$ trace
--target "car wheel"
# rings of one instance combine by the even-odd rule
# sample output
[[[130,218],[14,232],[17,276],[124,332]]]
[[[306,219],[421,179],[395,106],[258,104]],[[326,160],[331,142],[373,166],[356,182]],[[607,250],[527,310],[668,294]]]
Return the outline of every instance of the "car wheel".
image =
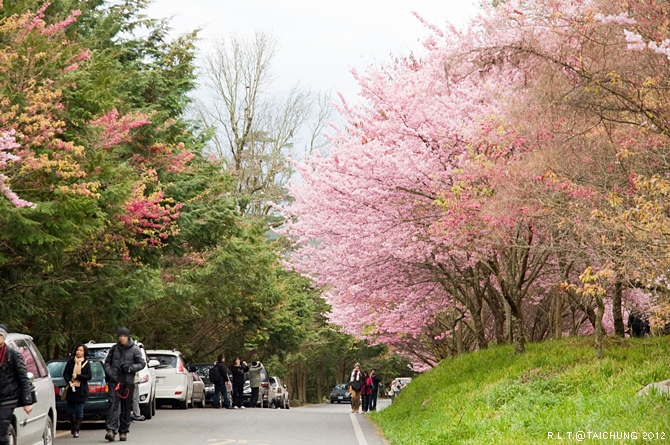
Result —
[[[333,404],[336,402],[334,400],[330,400],[330,403]]]
[[[8,432],[9,444],[12,445],[16,445],[17,441],[16,434],[16,432],[13,425],[12,426],[10,423]]]
[[[290,403],[288,399],[284,399],[285,409],[290,409]]]
[[[187,400],[183,400],[185,401],[179,403],[179,409],[183,409],[184,410],[188,409],[188,402]]]
[[[141,414],[146,418],[144,419],[148,420],[152,418],[152,407],[153,401],[150,400],[149,403],[145,404],[146,405],[141,405]]]
[[[46,418],[46,423],[42,438],[43,440],[43,444],[46,445],[53,445],[54,441],[53,427],[53,423],[50,417],[48,415]]]
[[[152,400],[152,404],[151,411],[152,416],[154,416],[156,415],[157,403],[155,396],[154,396]]]

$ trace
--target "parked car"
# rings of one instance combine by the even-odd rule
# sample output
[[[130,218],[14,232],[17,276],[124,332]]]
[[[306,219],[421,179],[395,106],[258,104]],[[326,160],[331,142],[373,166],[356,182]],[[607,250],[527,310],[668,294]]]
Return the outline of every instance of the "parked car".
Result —
[[[195,407],[204,408],[206,404],[205,386],[204,382],[197,372],[196,367],[194,366],[189,366],[188,369],[193,382],[193,392],[191,404],[191,407]]]
[[[401,384],[403,388],[404,387],[407,386],[410,382],[411,384],[412,378],[410,377],[397,377],[393,380],[395,380]]]
[[[288,409],[290,409],[290,401],[288,392],[285,385],[279,377],[275,376],[271,376],[269,379],[269,389],[270,407]]]
[[[259,389],[259,394],[258,399],[257,406],[268,408],[269,406],[269,376],[264,366],[265,365],[261,365],[261,386]],[[243,392],[243,405],[249,407],[251,404],[251,390],[249,378],[248,373],[245,373],[245,380]],[[232,376],[231,379],[232,382]]]
[[[105,420],[108,409],[108,386],[106,382],[103,361],[98,359],[89,359],[92,374],[92,378],[89,382],[89,396],[84,405],[84,420]],[[56,408],[58,415],[58,420],[65,423],[68,419],[66,414],[67,402],[61,399],[61,393],[64,389],[67,383],[63,378],[63,372],[68,360],[66,359],[48,361],[47,367],[55,387],[55,396]]]
[[[330,395],[330,403],[351,403],[351,394],[349,391],[349,384],[345,383],[341,383],[332,388]]]
[[[55,427],[57,420],[57,412],[54,394],[54,385],[49,375],[46,364],[30,336],[16,333],[9,333],[6,339],[7,346],[16,350],[20,353],[25,361],[29,380],[33,383],[37,400],[30,415],[26,414],[22,407],[14,409],[9,429],[9,444],[14,445],[21,445],[38,444],[53,445],[55,436]]]
[[[157,384],[155,367],[158,366],[158,362],[150,363],[146,350],[141,342],[136,342],[142,352],[146,364],[144,368],[139,371],[139,400],[141,413],[147,420],[152,418],[156,413],[156,384]],[[104,361],[110,349],[115,343],[97,343],[92,341],[86,344],[89,351],[88,357],[91,359],[100,359]]]
[[[185,360],[180,352],[176,350],[149,350],[147,352],[149,359],[158,361],[158,365],[156,368],[156,377],[157,381],[156,390],[156,398],[158,404],[168,404],[172,405],[176,404],[180,409],[186,409],[192,404],[193,396],[193,380],[185,364]]]

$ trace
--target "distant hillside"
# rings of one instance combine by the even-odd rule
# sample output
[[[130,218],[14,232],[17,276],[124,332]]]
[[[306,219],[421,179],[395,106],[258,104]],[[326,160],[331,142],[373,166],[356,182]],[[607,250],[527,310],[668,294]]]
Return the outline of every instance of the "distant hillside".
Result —
[[[670,400],[662,396],[636,397],[636,393],[648,383],[670,379],[670,337],[647,339],[608,339],[603,360],[595,359],[592,338],[573,338],[529,344],[525,355],[514,356],[512,346],[500,346],[443,361],[439,366],[415,379],[398,397],[390,407],[371,416],[380,426],[391,444],[423,445],[470,444],[557,444],[670,443]]]

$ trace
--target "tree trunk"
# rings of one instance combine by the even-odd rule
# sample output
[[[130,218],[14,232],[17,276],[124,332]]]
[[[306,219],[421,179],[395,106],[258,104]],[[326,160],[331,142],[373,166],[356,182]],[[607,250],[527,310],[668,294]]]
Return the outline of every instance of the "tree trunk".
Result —
[[[596,330],[595,351],[597,359],[602,359],[603,357],[604,330],[602,322],[605,308],[603,298],[599,296],[596,299],[597,306],[596,319]]]
[[[563,314],[563,300],[559,291],[558,290],[555,294],[554,331],[554,337],[559,340],[562,336]]]
[[[512,343],[514,339],[514,335],[511,309],[509,304],[505,299],[504,304],[506,319],[506,343]]]
[[[515,354],[520,354],[525,352],[525,337],[523,331],[523,324],[522,319],[518,316],[513,316],[512,318],[513,334],[515,350]]]
[[[625,327],[623,319],[622,308],[622,299],[623,285],[620,279],[618,277],[615,283],[615,289],[612,302],[613,304],[612,313],[614,324],[615,335],[623,338],[625,335]]]
[[[322,366],[318,366],[317,380],[316,384],[317,388],[317,397],[318,403],[322,403],[322,396],[323,374],[323,368],[325,368],[321,365]]]

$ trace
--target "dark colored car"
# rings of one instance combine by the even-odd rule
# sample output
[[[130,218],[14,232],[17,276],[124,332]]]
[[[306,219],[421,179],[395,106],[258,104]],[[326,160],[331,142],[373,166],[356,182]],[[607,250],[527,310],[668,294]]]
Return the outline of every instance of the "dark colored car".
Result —
[[[345,383],[342,383],[335,386],[332,390],[330,394],[330,403],[341,403],[345,402],[347,403],[351,403],[351,394],[349,391],[349,385]]]
[[[261,386],[259,389],[259,395],[258,397],[257,408],[260,404],[260,407],[268,408],[270,405],[269,400],[269,396],[270,386],[269,376],[264,366],[262,364],[261,369]],[[250,384],[249,377],[248,373],[245,373],[245,380],[243,392],[243,405],[247,407],[251,406],[251,389]]]
[[[215,390],[214,385],[209,378],[209,371],[215,366],[211,363],[197,363],[189,366],[189,368],[193,367],[204,383],[205,387],[205,403],[208,404],[213,405],[214,394]],[[229,401],[232,401],[232,393],[228,390]],[[232,375],[229,374],[229,379],[232,380]],[[220,406],[222,406],[223,402],[221,399]]]
[[[84,406],[84,420],[102,420],[106,418],[108,407],[108,387],[105,379],[105,375],[102,360],[88,360],[91,366],[92,378],[89,382],[89,396]],[[66,422],[68,420],[66,413],[67,402],[62,400],[60,395],[66,384],[63,378],[63,373],[67,360],[64,359],[60,360],[52,360],[47,363],[47,368],[54,384],[55,390],[57,417],[58,421]]]
[[[194,368],[196,373],[198,374],[204,383],[205,387],[205,400],[207,404],[213,404],[214,388],[214,384],[210,381],[209,376],[209,371],[213,368],[213,364],[209,363],[197,363],[189,365],[189,368]]]

